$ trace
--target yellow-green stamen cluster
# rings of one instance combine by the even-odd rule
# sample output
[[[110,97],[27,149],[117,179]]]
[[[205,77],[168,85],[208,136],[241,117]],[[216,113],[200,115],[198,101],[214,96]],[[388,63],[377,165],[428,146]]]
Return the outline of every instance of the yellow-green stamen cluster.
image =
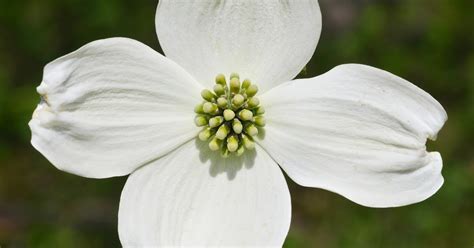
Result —
[[[239,156],[243,154],[246,149],[251,150],[255,148],[254,137],[259,134],[259,129],[265,126],[264,108],[260,106],[260,100],[254,96],[258,93],[258,86],[253,84],[247,79],[241,82],[238,74],[231,73],[229,85],[225,76],[221,74],[217,75],[214,86],[212,91],[205,89],[200,93],[204,101],[196,106],[194,110],[197,115],[195,119],[195,124],[200,127],[205,127],[199,134],[199,139],[203,141],[208,141],[209,149],[216,151],[220,151],[223,157],[228,157],[231,153]]]

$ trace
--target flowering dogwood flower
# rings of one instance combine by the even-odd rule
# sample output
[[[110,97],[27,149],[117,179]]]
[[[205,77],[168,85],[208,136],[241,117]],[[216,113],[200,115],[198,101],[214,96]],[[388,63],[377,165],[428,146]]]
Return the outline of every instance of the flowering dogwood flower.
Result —
[[[385,71],[364,65],[352,64],[341,65],[318,77],[292,80],[312,57],[321,32],[321,15],[317,0],[261,0],[185,1],[161,0],[157,8],[156,23],[157,33],[166,58],[143,44],[127,38],[115,38],[96,41],[50,63],[45,67],[43,80],[37,90],[42,98],[30,123],[33,146],[59,169],[88,178],[105,178],[130,174],[120,200],[118,227],[121,244],[126,247],[182,246],[281,246],[289,230],[291,215],[290,194],[281,169],[293,180],[302,186],[320,188],[335,192],[361,205],[372,207],[397,207],[422,201],[435,193],[443,184],[441,156],[438,152],[426,152],[426,138],[434,139],[447,119],[446,113],[440,104],[427,93],[409,82]]]

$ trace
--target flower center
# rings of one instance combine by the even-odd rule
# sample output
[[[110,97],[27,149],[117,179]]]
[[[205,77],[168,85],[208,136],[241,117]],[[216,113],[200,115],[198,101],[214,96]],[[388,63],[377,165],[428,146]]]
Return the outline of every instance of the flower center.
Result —
[[[195,124],[200,127],[205,127],[199,134],[199,139],[203,141],[209,141],[209,149],[216,151],[220,151],[223,157],[228,157],[231,153],[240,156],[247,150],[251,150],[255,148],[254,138],[265,125],[265,120],[263,116],[265,110],[260,105],[259,99],[255,97],[258,91],[258,86],[247,79],[241,82],[238,74],[232,73],[230,76],[230,81],[228,85],[225,76],[221,74],[216,76],[215,84],[212,91],[205,89],[200,93],[204,101],[196,106],[194,110],[197,115],[195,119]]]

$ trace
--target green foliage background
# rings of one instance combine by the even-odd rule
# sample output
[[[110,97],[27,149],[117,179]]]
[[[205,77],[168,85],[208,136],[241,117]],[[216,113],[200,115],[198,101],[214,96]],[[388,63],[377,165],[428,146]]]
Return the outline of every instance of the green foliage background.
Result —
[[[357,0],[320,0],[323,16],[323,31],[316,53],[301,76],[310,77],[320,74],[339,64],[348,63],[364,63],[387,70],[408,79],[431,94],[443,104],[449,114],[449,120],[436,141],[428,143],[429,149],[440,151],[443,156],[445,184],[437,194],[426,201],[407,207],[388,209],[372,209],[359,206],[335,194],[317,189],[303,188],[289,181],[293,202],[293,221],[285,247],[474,247],[474,26],[474,0]],[[160,51],[154,28],[156,0],[0,0],[0,247],[120,247],[116,230],[119,196],[126,177],[101,180],[86,179],[59,171],[29,145],[30,134],[27,124],[39,99],[34,89],[41,81],[43,65],[96,39],[118,36],[134,38]]]

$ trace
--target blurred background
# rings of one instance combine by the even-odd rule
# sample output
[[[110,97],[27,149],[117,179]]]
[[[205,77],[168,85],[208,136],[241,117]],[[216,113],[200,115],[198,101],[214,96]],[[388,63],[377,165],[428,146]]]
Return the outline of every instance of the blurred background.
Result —
[[[445,184],[437,194],[424,202],[407,207],[388,209],[372,209],[359,206],[340,196],[323,190],[303,188],[289,181],[293,204],[293,220],[285,247],[474,247],[474,0],[320,0],[323,17],[323,31],[316,53],[300,77],[311,77],[325,72],[338,64],[358,62],[382,68],[409,80],[434,96],[447,110],[449,119],[436,141],[428,144],[429,149],[440,151],[443,156]],[[39,98],[34,88],[41,82],[43,66],[52,60],[72,51],[93,40],[118,36],[134,38],[161,52],[155,33],[154,18],[157,0],[0,0],[0,247],[120,247],[117,232],[117,215],[120,194],[126,178],[95,180],[78,177],[57,170],[29,144],[30,132],[27,124]]]

